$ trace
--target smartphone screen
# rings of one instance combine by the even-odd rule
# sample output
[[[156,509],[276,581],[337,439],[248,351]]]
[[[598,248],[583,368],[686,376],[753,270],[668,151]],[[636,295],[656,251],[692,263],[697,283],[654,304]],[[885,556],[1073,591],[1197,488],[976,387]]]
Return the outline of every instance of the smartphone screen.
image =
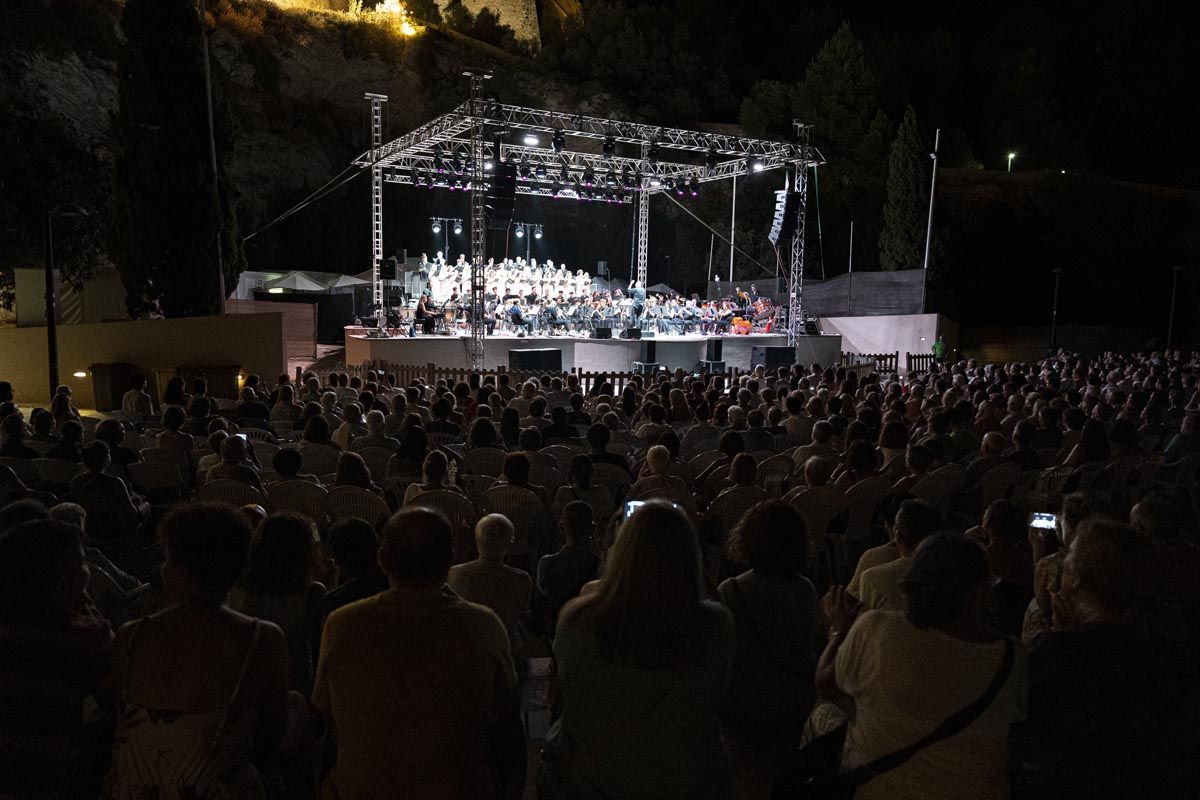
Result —
[[[1055,531],[1057,526],[1056,515],[1049,513],[1035,512],[1030,515],[1028,526],[1040,530]]]
[[[244,442],[248,442],[248,437],[245,433],[239,433],[235,435],[237,436],[237,437],[242,439]]]
[[[628,519],[634,512],[638,508],[645,505],[645,501],[637,500],[625,502],[624,519]]]

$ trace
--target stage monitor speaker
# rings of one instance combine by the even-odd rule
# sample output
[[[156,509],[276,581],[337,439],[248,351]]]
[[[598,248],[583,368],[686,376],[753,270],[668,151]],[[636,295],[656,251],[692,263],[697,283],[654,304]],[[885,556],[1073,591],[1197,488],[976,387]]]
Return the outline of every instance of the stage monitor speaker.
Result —
[[[722,351],[723,343],[721,338],[709,338],[706,342],[705,360],[711,362],[717,362],[722,361]]]
[[[513,371],[537,371],[562,372],[562,350],[555,348],[543,348],[541,349],[513,349],[509,351],[509,369]]]
[[[592,330],[591,338],[596,339],[612,339],[612,327],[597,327]]]
[[[652,363],[657,362],[657,343],[652,340],[643,340],[641,347],[641,362]]]
[[[633,372],[636,374],[652,374],[657,372],[661,369],[661,365],[656,362],[635,361],[637,362],[633,362]]]
[[[627,328],[620,334],[620,338],[626,340],[640,340],[642,337],[642,330],[639,328]]]
[[[381,261],[379,274],[381,280],[394,281],[397,277],[397,260],[393,257]]]
[[[806,318],[804,325],[804,331],[805,335],[816,336],[821,335],[815,319],[811,318]]]
[[[652,339],[656,337],[656,330],[652,329],[643,329],[641,332],[641,339]]]
[[[769,370],[773,370],[779,367],[790,367],[795,363],[796,357],[794,348],[790,346],[751,346],[751,367],[763,366]]]
[[[363,317],[361,319],[363,327],[372,328],[378,328],[378,317]]]
[[[517,166],[511,163],[496,163],[489,182],[485,204],[488,228],[495,230],[508,230],[512,220],[517,178]]]
[[[721,360],[703,360],[698,363],[698,371],[713,374],[725,373],[726,369],[725,362]]]

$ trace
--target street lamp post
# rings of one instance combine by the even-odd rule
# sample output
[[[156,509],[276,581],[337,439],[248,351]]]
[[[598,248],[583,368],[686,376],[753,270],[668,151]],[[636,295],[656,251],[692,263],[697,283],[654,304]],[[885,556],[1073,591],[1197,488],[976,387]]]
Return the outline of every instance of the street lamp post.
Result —
[[[1016,156],[1016,153],[1010,151],[1007,156],[1007,170],[1010,174],[1011,172],[1012,163]]]
[[[78,205],[68,203],[59,205],[46,211],[44,217],[45,260],[44,267],[46,327],[48,366],[49,395],[52,399],[59,383],[58,372],[57,322],[57,306],[54,279],[53,238],[53,221],[54,217],[70,218],[88,217],[88,212]]]
[[[1052,311],[1052,319],[1050,331],[1050,349],[1053,351],[1056,346],[1057,322],[1059,299],[1060,280],[1063,271],[1062,268],[1056,268],[1052,270],[1055,277],[1055,282]]]
[[[1165,350],[1169,355],[1173,339],[1173,328],[1176,304],[1176,300],[1178,280],[1180,274],[1184,269],[1184,265],[1176,265],[1173,269],[1173,278],[1168,327]]]

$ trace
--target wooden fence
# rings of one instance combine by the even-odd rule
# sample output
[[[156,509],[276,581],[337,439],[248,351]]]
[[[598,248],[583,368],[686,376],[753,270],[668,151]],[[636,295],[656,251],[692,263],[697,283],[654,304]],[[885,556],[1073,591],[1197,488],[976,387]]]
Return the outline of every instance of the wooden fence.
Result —
[[[282,313],[284,333],[288,360],[315,359],[317,355],[317,305],[313,303],[298,303],[231,299],[226,301],[226,314]]]
[[[864,361],[869,363],[873,362],[875,371],[883,373],[898,372],[899,356],[899,351],[891,353],[872,353],[860,354],[843,352],[841,362],[842,366],[847,366]]]
[[[932,353],[920,354],[906,353],[907,372],[929,372],[934,362],[934,357]]]

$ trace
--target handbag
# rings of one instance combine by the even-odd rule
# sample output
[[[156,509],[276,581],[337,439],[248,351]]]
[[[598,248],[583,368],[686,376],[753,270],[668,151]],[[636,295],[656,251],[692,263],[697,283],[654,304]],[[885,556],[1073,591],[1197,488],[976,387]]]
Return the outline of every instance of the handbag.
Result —
[[[795,760],[785,769],[773,787],[772,800],[851,800],[859,786],[873,778],[902,765],[923,749],[953,736],[967,728],[991,705],[1011,673],[1015,652],[1012,640],[1006,637],[1004,654],[1000,667],[990,685],[980,697],[945,720],[932,732],[913,744],[845,772],[838,772],[841,748],[837,748],[835,757],[829,757],[836,744],[845,740],[846,725],[820,737],[799,751]]]

